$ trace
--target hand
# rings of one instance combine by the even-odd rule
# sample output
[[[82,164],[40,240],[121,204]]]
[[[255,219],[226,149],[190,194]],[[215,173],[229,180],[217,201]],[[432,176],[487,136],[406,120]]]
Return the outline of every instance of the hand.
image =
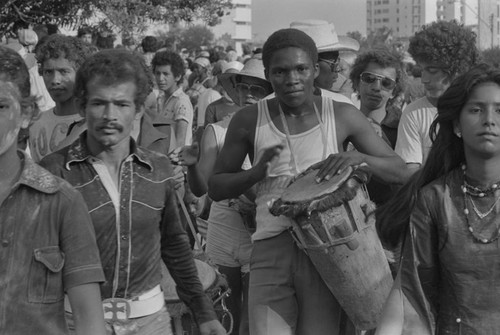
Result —
[[[178,189],[183,186],[185,180],[184,173],[184,169],[183,167],[178,165],[174,165],[173,168],[173,176],[175,183],[175,189]]]
[[[202,335],[226,335],[227,333],[223,326],[221,324],[218,320],[212,320],[203,323],[199,325],[200,333]]]
[[[194,165],[198,162],[199,149],[199,145],[196,141],[190,146],[185,146],[177,148],[169,154],[169,158],[171,159],[172,163],[184,166],[189,166]]]
[[[344,169],[350,166],[356,166],[360,165],[364,163],[364,154],[357,151],[349,151],[336,154],[331,154],[324,160],[318,163],[312,165],[309,169],[319,169],[319,170],[316,176],[316,182],[319,183],[324,180],[329,180],[333,175],[342,173]]]
[[[284,147],[284,144],[278,144],[265,149],[265,150],[261,158],[258,162],[254,167],[258,172],[261,177],[258,179],[262,179],[268,176],[271,165],[277,160],[280,154]]]

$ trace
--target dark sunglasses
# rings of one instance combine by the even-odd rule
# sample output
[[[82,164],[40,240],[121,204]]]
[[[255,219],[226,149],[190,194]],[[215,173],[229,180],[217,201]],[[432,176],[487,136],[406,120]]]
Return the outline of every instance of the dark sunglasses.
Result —
[[[338,57],[335,61],[319,58],[318,61],[321,61],[327,63],[330,67],[331,72],[340,72],[339,59]]]
[[[376,74],[369,72],[363,72],[360,76],[361,81],[367,84],[372,84],[376,81],[380,81],[382,87],[386,90],[390,90],[394,89],[396,85],[396,81],[391,78]]]
[[[251,85],[244,83],[237,83],[236,82],[235,87],[242,95],[246,96],[249,94],[256,98],[261,99],[267,96],[268,95],[267,91],[264,87],[257,85]]]

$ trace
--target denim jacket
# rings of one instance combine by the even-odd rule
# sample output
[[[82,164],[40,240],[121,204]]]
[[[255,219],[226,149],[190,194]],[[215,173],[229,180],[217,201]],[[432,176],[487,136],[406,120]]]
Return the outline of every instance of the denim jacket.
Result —
[[[80,193],[76,191],[66,182],[54,176],[33,162],[25,153],[20,151],[19,155],[23,157],[23,168],[20,177],[0,207],[0,334],[48,334],[53,335],[68,334],[64,315],[64,292],[75,286],[104,281],[94,232],[87,209]]]
[[[180,221],[172,176],[172,168],[167,157],[138,146],[131,138],[130,154],[122,163],[120,170],[119,197],[119,206],[115,206],[99,175],[93,166],[97,159],[91,155],[86,145],[86,131],[73,144],[44,158],[41,164],[55,174],[65,179],[81,192],[87,204],[94,226],[106,281],[101,286],[102,299],[114,297],[132,299],[153,288],[161,282],[160,259],[163,259],[176,283],[179,296],[192,310],[199,323],[216,319],[211,303],[204,293],[196,271],[186,232]]]

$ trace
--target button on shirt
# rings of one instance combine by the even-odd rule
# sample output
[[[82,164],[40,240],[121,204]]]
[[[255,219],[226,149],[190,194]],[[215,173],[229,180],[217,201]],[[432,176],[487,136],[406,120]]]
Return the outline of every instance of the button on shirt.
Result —
[[[193,311],[199,322],[216,319],[211,303],[204,293],[196,271],[186,232],[180,222],[175,195],[172,167],[167,157],[140,147],[131,139],[130,154],[120,166],[119,186],[115,185],[107,173],[105,166],[99,159],[92,157],[86,145],[86,131],[73,144],[44,158],[41,164],[55,174],[62,177],[81,192],[87,204],[95,230],[106,282],[101,285],[101,294],[103,299],[114,297],[132,299],[139,296],[159,284],[161,280],[160,262],[162,258],[176,281],[179,296]]]
[[[87,209],[80,193],[76,191],[66,182],[52,175],[33,162],[25,153],[20,151],[19,155],[23,158],[23,168],[19,179],[12,189],[9,195],[0,206],[0,334],[55,334],[67,334],[67,328],[64,316],[64,292],[75,286],[105,281],[99,258],[94,231]]]

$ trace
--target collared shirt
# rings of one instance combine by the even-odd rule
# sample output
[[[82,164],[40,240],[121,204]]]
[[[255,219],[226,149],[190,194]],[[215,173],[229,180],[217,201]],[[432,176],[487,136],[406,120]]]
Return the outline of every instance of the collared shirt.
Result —
[[[23,168],[19,179],[12,189],[9,195],[0,206],[0,334],[68,334],[64,314],[64,292],[73,287],[85,284],[104,281],[94,232],[87,209],[80,193],[76,191],[66,182],[54,176],[33,162],[25,153],[19,152],[23,157]]]
[[[161,278],[160,257],[164,261],[177,284],[177,289],[180,297],[193,311],[199,322],[205,322],[216,318],[210,303],[201,286],[193,260],[186,232],[180,222],[173,184],[172,168],[167,157],[137,146],[131,139],[130,154],[121,164],[119,176],[119,185],[116,191],[103,179],[94,166],[99,166],[98,159],[91,155],[86,145],[86,131],[73,144],[44,158],[42,164],[55,174],[67,180],[81,192],[87,204],[94,226],[106,280],[101,286],[102,299],[113,297],[132,299],[153,288],[160,283]]]
[[[188,96],[180,87],[171,96],[167,97],[161,91],[158,100],[158,115],[165,117],[173,121],[177,121],[182,120],[186,121],[188,125],[186,133],[186,145],[190,145],[192,141],[192,132],[194,112],[193,106]]]

